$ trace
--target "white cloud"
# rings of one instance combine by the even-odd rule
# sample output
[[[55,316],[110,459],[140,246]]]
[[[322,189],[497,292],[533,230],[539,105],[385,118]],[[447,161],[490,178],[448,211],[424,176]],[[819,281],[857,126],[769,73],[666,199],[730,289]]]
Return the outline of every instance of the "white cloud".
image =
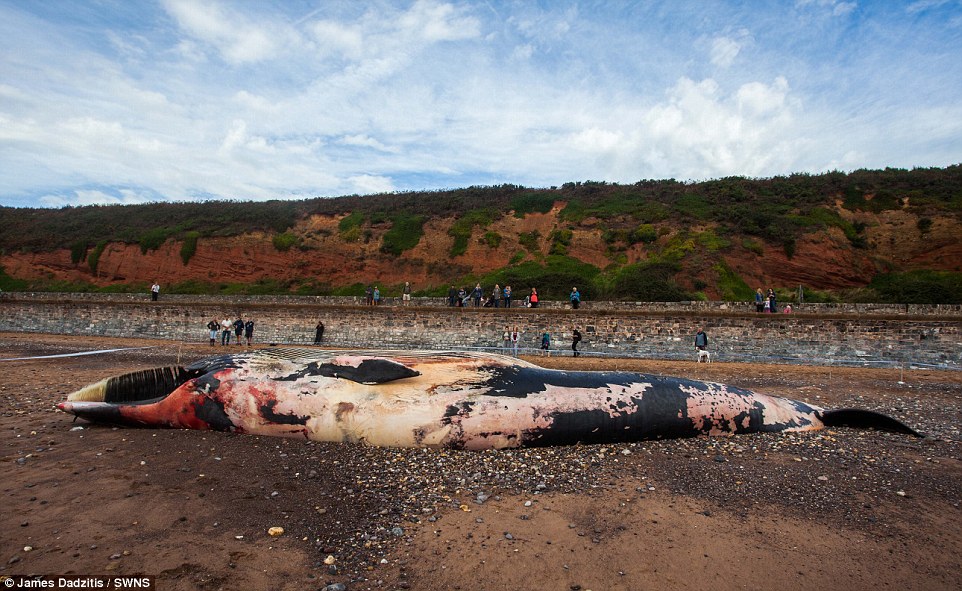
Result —
[[[524,43],[526,44],[519,45],[514,48],[512,52],[512,57],[515,59],[525,61],[530,60],[534,53],[534,46],[529,43]]]
[[[682,2],[677,10],[605,2],[589,11],[551,4],[385,0],[375,3],[318,3],[311,12],[290,5],[221,0],[201,4],[169,0],[137,22],[59,22],[30,3],[0,4],[0,203],[51,205],[205,198],[269,199],[445,187],[502,182],[545,186],[586,179],[632,182],[641,178],[705,178],[735,174],[761,176],[827,167],[943,165],[957,161],[962,149],[958,96],[962,89],[962,71],[952,57],[958,35],[932,27],[924,38],[906,34],[902,10],[891,21],[862,23],[881,12],[864,10],[851,20],[831,16],[852,13],[855,3],[819,0],[747,11]],[[706,11],[699,24],[685,18],[685,6]],[[933,1],[909,5],[916,12],[937,8]],[[947,28],[954,14],[941,6]],[[129,14],[151,11],[148,4]]]
[[[405,31],[411,36],[419,38],[426,42],[452,41],[470,39],[478,36],[480,32],[479,22],[475,17],[460,15],[453,5],[436,3],[428,0],[418,0],[398,21],[400,30]]]
[[[827,11],[833,16],[842,16],[852,13],[857,7],[857,1],[833,0],[796,0],[796,7],[816,7]]]
[[[364,41],[362,29],[355,25],[345,25],[339,22],[324,20],[318,20],[310,24],[309,28],[318,47],[320,55],[337,54],[347,59],[354,60],[360,59],[363,55],[364,49]]]
[[[204,3],[191,0],[164,0],[164,5],[180,26],[196,39],[214,46],[226,61],[237,64],[262,61],[276,55],[279,50],[278,32],[262,24],[257,24],[218,3]]]
[[[714,65],[725,68],[730,67],[741,49],[741,43],[728,37],[720,37],[713,40],[711,50],[711,61]]]
[[[395,152],[397,151],[387,146],[378,140],[365,134],[345,135],[339,139],[339,144],[350,146],[369,147],[382,152]]]
[[[853,1],[849,2],[840,2],[836,4],[833,9],[833,16],[843,16],[848,14],[854,11],[857,7],[857,3]]]
[[[382,176],[381,175],[357,175],[349,178],[348,180],[353,188],[352,193],[363,194],[370,194],[391,192],[395,190],[394,185],[390,178]]]
[[[911,3],[905,9],[907,13],[912,14],[922,12],[941,7],[953,1],[954,0],[918,0]]]
[[[725,94],[714,80],[708,79],[697,82],[683,77],[668,94],[668,101],[649,110],[645,118],[645,141],[657,147],[657,159],[673,170],[675,175],[687,178],[704,178],[704,171],[711,171],[708,176],[735,174],[761,175],[770,170],[782,170],[790,162],[794,133],[792,127],[794,118],[787,80],[778,77],[771,85],[758,82],[745,83],[732,94]]]

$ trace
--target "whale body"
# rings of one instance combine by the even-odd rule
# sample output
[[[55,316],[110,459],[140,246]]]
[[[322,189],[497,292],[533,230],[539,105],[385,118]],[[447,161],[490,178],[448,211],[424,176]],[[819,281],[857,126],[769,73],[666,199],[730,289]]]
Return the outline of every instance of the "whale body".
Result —
[[[917,432],[893,418],[872,411],[853,409],[829,410],[790,399],[761,394],[723,384],[629,372],[549,370],[508,356],[462,352],[374,351],[330,351],[273,348],[246,353],[208,357],[185,367],[165,367],[111,377],[72,393],[57,408],[89,421],[132,426],[201,429],[304,438],[319,441],[354,442],[378,446],[489,449],[611,442],[763,432],[797,432],[844,425],[877,428],[919,436]]]

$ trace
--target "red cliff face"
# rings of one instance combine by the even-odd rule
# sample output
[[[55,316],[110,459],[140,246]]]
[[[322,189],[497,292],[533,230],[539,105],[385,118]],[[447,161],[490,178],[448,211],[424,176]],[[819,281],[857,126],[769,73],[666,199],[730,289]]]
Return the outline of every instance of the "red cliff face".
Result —
[[[520,252],[526,260],[535,257],[520,243],[520,233],[539,233],[541,253],[548,253],[551,230],[569,228],[569,224],[558,219],[558,207],[547,214],[529,214],[522,219],[508,215],[483,229],[475,228],[465,254],[452,258],[451,219],[432,219],[424,225],[424,234],[417,246],[397,257],[380,253],[381,240],[389,226],[370,228],[370,238],[347,243],[338,233],[338,217],[315,216],[301,222],[292,231],[301,238],[301,244],[283,252],[276,249],[269,234],[253,233],[228,238],[199,238],[195,253],[185,266],[181,258],[181,242],[170,240],[155,250],[142,253],[138,244],[109,243],[101,255],[96,275],[91,273],[88,263],[72,264],[69,249],[38,253],[13,252],[0,255],[0,264],[11,277],[30,280],[49,279],[91,283],[102,286],[118,283],[149,283],[155,281],[168,285],[189,280],[214,283],[250,283],[260,280],[312,280],[335,287],[364,282],[395,286],[409,280],[417,289],[447,284],[469,274],[481,275],[507,265]],[[699,252],[696,256],[721,258],[752,287],[804,285],[815,289],[834,289],[866,285],[878,271],[921,268],[959,270],[962,263],[962,224],[950,218],[937,219],[924,234],[917,227],[917,217],[901,210],[877,214],[844,214],[865,224],[866,248],[855,248],[838,228],[823,229],[798,238],[793,258],[788,258],[782,245],[763,244],[760,254],[742,248],[742,237],[729,236],[732,246],[715,253]],[[670,227],[670,232],[651,245],[638,244],[620,253],[611,253],[598,228],[589,223],[574,227],[568,255],[603,269],[620,257],[620,262],[636,262],[656,253],[673,235],[691,228]],[[497,233],[502,241],[494,248],[481,239],[485,232]],[[711,284],[705,290],[710,298],[719,295]],[[678,276],[683,283],[690,284],[689,278]]]

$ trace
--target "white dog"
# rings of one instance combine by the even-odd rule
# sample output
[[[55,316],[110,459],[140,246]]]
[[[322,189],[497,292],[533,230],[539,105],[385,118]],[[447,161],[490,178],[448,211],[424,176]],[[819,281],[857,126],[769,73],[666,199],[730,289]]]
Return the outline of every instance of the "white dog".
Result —
[[[697,350],[698,358],[698,363],[704,362],[711,363],[711,355],[709,351],[705,350]]]

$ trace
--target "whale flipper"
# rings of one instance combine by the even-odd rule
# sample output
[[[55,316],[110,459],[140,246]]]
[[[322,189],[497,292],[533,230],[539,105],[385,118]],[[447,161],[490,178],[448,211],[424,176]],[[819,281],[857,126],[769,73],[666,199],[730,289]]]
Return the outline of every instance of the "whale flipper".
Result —
[[[880,430],[912,435],[918,437],[925,436],[896,419],[878,412],[860,409],[839,409],[823,411],[822,420],[826,427],[842,426],[860,428],[872,428]]]

